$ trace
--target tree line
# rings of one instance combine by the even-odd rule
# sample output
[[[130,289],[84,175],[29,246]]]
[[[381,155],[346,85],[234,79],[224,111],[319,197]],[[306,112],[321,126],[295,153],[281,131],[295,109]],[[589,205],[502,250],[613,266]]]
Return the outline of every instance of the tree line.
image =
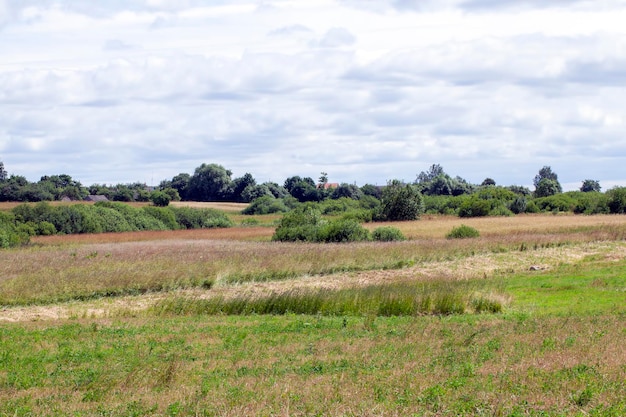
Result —
[[[32,202],[62,200],[83,200],[89,195],[103,196],[112,201],[151,201],[158,206],[167,206],[171,200],[252,203],[245,214],[260,214],[288,211],[300,203],[347,199],[359,202],[359,208],[373,211],[372,218],[402,219],[416,218],[420,213],[452,214],[464,217],[543,212],[569,211],[588,214],[624,212],[624,204],[620,201],[623,188],[617,187],[602,194],[598,180],[584,179],[578,191],[564,193],[557,175],[550,166],[543,166],[533,178],[534,190],[519,185],[501,186],[489,177],[479,184],[473,184],[458,176],[450,176],[439,163],[431,165],[428,170],[420,172],[412,183],[393,179],[384,186],[368,184],[361,186],[345,183],[329,185],[327,173],[321,172],[317,181],[310,177],[291,176],[281,184],[270,182],[258,183],[250,172],[234,179],[232,172],[221,165],[213,163],[199,165],[192,174],[181,173],[151,189],[142,183],[109,185],[99,184],[84,186],[67,174],[44,176],[37,182],[29,182],[21,175],[9,175],[0,160],[0,201]]]

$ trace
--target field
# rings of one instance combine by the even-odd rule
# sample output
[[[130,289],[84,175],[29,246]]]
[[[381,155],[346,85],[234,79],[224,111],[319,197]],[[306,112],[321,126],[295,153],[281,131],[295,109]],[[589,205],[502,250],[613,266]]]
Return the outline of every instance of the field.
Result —
[[[396,224],[410,240],[404,242],[343,244],[293,244],[270,242],[275,217],[258,216],[256,226],[238,226],[230,229],[36,237],[29,247],[0,251],[0,416],[161,416],[302,416],[325,415],[360,416],[571,416],[626,416],[626,216],[537,216],[469,219],[436,217]],[[445,239],[446,234],[461,223],[477,228],[482,236],[474,239]],[[223,207],[239,225],[244,220],[237,205]]]

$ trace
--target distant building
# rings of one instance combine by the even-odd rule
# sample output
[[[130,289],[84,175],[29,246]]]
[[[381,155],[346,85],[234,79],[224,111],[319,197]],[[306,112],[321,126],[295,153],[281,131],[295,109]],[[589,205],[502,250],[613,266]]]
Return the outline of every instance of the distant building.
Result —
[[[331,189],[335,189],[339,187],[339,183],[325,183],[324,182],[323,187],[326,190]]]
[[[93,202],[98,202],[109,201],[107,197],[103,195],[87,195],[89,196],[85,197],[84,201]]]

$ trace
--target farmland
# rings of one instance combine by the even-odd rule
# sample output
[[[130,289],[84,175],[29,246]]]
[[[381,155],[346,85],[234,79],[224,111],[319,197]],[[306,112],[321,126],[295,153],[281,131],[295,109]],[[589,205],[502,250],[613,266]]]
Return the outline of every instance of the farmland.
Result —
[[[42,236],[33,237],[29,246],[0,251],[0,415],[225,415],[335,415],[358,416],[407,415],[581,415],[617,416],[626,414],[626,216],[531,215],[465,219],[441,216],[425,217],[420,221],[389,223],[410,238],[405,242],[333,244],[271,243],[275,216],[255,216],[256,225],[247,225],[236,206],[223,206],[236,228]],[[446,233],[464,223],[481,231],[478,239],[445,239]]]

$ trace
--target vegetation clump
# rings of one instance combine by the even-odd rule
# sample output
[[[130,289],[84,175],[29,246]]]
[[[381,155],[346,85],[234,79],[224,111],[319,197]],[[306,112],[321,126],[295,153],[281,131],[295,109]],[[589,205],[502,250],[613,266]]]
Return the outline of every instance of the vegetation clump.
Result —
[[[458,239],[471,238],[475,238],[481,236],[478,230],[470,226],[465,225],[461,225],[454,228],[445,236],[449,239]]]
[[[283,216],[272,238],[275,241],[340,243],[366,241],[370,239],[369,232],[361,226],[359,222],[353,219],[345,219],[327,220],[323,218],[320,210],[313,205],[309,204],[302,206],[287,213]]]
[[[372,233],[372,239],[375,241],[389,242],[394,241],[403,241],[407,239],[402,232],[397,228],[389,226],[380,227],[375,229]]]

